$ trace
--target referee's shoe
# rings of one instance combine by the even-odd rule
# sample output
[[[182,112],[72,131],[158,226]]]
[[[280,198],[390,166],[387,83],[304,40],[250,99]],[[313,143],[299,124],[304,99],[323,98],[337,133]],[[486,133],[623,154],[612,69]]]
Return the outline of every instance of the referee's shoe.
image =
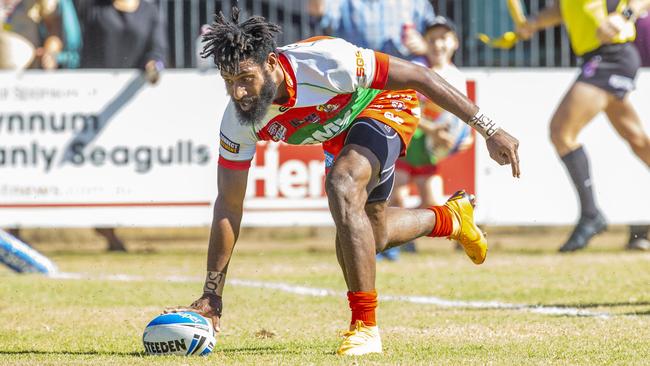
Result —
[[[585,248],[594,236],[605,231],[607,227],[607,223],[603,215],[599,212],[595,217],[591,218],[585,217],[581,217],[568,240],[559,250],[559,252],[573,252]]]

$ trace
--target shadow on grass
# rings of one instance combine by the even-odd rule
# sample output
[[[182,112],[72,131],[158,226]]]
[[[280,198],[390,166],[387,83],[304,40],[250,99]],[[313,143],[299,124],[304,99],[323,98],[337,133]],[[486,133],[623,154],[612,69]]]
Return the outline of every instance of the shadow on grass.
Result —
[[[647,311],[637,311],[627,312],[620,315],[633,316],[650,316],[650,310],[645,310]]]
[[[107,356],[130,357],[149,357],[145,352],[122,352],[100,351],[54,351],[32,350],[0,350],[0,355],[12,355],[16,356],[21,355],[51,355],[74,356]],[[224,348],[215,349],[213,353],[227,355],[305,355],[304,350],[297,349],[292,349],[288,347],[274,346],[250,346],[248,347]],[[318,352],[327,355],[334,355],[333,351]],[[159,357],[159,355],[152,355],[152,357]]]
[[[645,301],[641,302],[614,302],[592,303],[575,303],[571,304],[567,303],[553,304],[539,304],[546,307],[571,308],[580,308],[578,309],[587,308],[609,307],[611,308],[616,307],[639,306],[646,306],[650,305],[650,301]]]
[[[32,350],[0,350],[0,355],[54,355],[87,356],[116,356],[127,357],[125,356],[134,357],[143,357],[147,354],[143,352],[122,352],[100,351],[54,351]]]
[[[305,351],[300,349],[296,346],[294,349],[286,347],[278,346],[249,346],[247,347],[225,348],[215,349],[215,353],[227,355],[297,355],[304,355]],[[332,352],[324,352],[318,352],[326,355],[335,353]]]

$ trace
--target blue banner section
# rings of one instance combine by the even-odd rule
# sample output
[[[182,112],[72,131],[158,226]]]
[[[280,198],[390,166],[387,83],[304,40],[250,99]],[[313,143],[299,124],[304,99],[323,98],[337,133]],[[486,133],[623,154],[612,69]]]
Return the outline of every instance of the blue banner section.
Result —
[[[37,272],[47,274],[55,274],[58,270],[56,265],[50,260],[29,246],[13,236],[1,230],[0,231],[0,262],[6,265],[13,270],[19,273]]]

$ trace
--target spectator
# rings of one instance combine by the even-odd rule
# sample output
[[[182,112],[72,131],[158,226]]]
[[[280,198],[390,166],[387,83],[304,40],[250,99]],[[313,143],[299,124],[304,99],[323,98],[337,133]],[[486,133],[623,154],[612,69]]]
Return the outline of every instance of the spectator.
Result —
[[[21,69],[29,67],[35,68],[52,69],[57,67],[57,56],[62,49],[62,43],[60,35],[61,29],[57,12],[58,0],[5,0],[0,3],[0,69]],[[11,228],[6,231],[22,241],[19,228]]]
[[[164,63],[167,47],[163,21],[160,16],[158,7],[153,2],[137,0],[76,0],[76,6],[82,29],[83,46],[81,54],[81,68],[135,68],[143,70],[145,78],[151,84],[157,83],[160,77],[160,72],[164,67]],[[126,251],[124,244],[116,234],[114,228],[107,227],[94,229],[108,240],[109,251]]]
[[[164,26],[157,6],[151,2],[138,0],[76,0],[76,6],[82,28],[83,46],[81,56],[81,68],[135,68],[143,70],[146,78],[150,83],[155,84],[160,76],[160,72],[163,68],[167,49]]]
[[[79,21],[75,8],[73,0],[59,0],[59,5],[57,14],[60,18],[61,30],[61,36],[63,43],[63,47],[57,58],[57,62],[60,68],[75,69],[80,66],[81,33]]]
[[[473,141],[469,126],[424,97],[421,96],[420,104],[422,109],[422,118],[408,148],[406,156],[397,161],[395,184],[391,204],[400,207],[405,207],[405,201],[411,183],[416,185],[420,199],[420,208],[424,208],[437,205],[444,202],[444,198],[435,196],[433,187],[436,176],[436,164],[447,156],[470,147]],[[455,30],[455,26],[449,19],[438,15],[425,31],[424,37],[428,46],[428,54],[414,61],[430,68],[444,78],[457,89],[466,94],[466,77],[452,64],[452,59],[459,46],[459,41]],[[412,241],[403,246],[403,250],[415,252],[415,246]]]
[[[434,9],[428,0],[310,0],[308,6],[310,14],[318,23],[326,34],[344,39],[360,47],[369,48],[402,58],[411,60],[418,56],[427,55],[427,45],[422,36],[428,24],[432,23],[435,16]],[[397,260],[399,256],[399,247],[395,247],[378,254],[377,259]]]
[[[34,68],[42,68],[48,70],[57,68],[57,55],[62,50],[61,31],[60,21],[57,15],[58,0],[4,0],[0,6],[0,22],[3,30],[0,41],[2,45],[2,52],[0,56],[4,59],[0,63],[5,64],[5,59],[10,52],[14,52],[23,42],[15,41],[25,39],[31,44],[35,57],[29,67]],[[11,37],[12,33],[22,37]],[[26,63],[30,61],[20,56]],[[26,54],[21,50],[20,53]]]
[[[374,49],[398,57],[409,59],[427,54],[426,44],[421,34],[432,21],[435,15],[433,8],[428,0],[310,0],[308,9],[311,16],[315,18],[326,33],[333,36],[345,39],[359,46]]]

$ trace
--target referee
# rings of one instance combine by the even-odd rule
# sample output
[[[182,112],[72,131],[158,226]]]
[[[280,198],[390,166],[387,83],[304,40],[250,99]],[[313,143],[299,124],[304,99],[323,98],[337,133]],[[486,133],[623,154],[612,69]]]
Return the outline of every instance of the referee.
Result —
[[[573,50],[583,61],[580,74],[561,101],[552,118],[550,126],[551,139],[575,186],[581,205],[581,216],[571,235],[565,244],[560,247],[560,252],[576,251],[587,246],[591,238],[606,229],[607,223],[595,201],[589,167],[589,160],[584,148],[577,140],[578,133],[599,113],[604,111],[618,134],[626,140],[635,154],[650,167],[650,138],[643,130],[641,120],[626,96],[635,88],[635,78],[640,65],[639,53],[632,42],[636,35],[634,23],[637,17],[650,7],[650,0],[559,0],[545,8],[517,29],[518,36],[526,40],[539,30],[564,23],[568,32]],[[646,249],[643,241],[630,241],[628,249]]]

